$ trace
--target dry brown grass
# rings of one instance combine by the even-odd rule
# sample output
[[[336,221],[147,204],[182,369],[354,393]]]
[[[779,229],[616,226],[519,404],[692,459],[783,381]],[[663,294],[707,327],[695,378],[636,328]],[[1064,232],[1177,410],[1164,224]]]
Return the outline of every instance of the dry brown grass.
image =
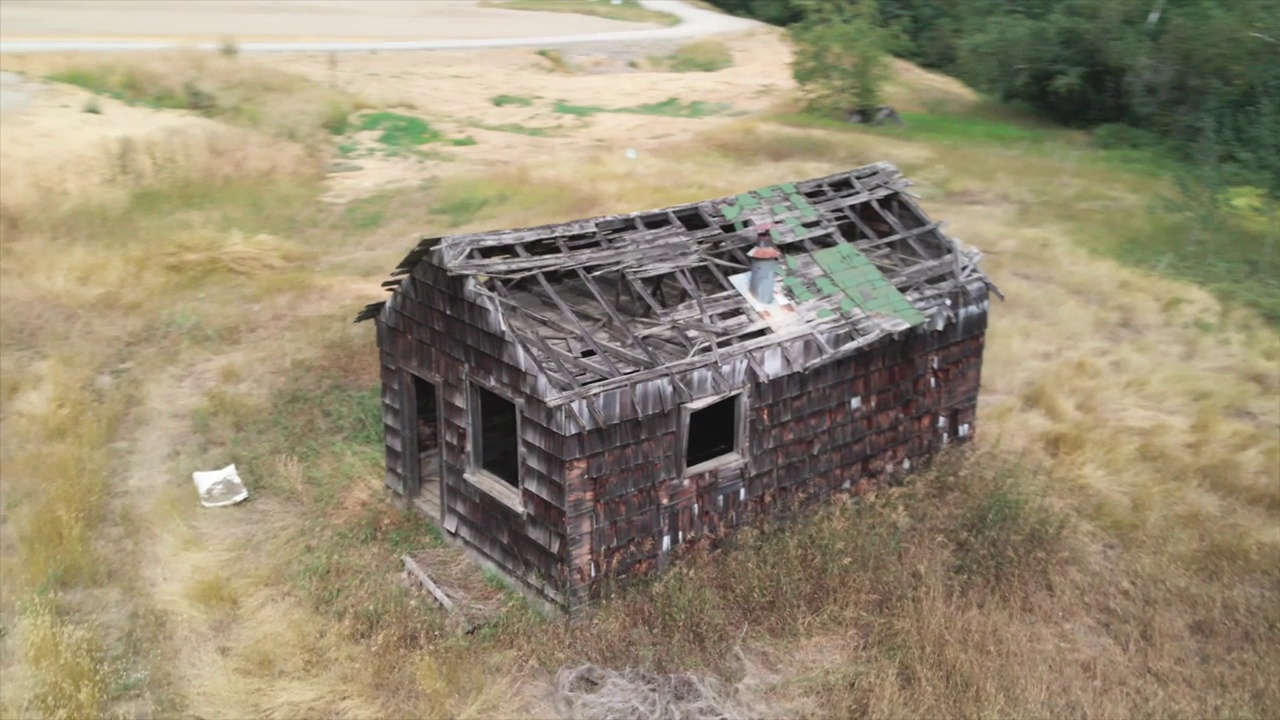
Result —
[[[244,178],[320,178],[331,150],[329,136],[345,129],[347,116],[364,106],[351,95],[317,85],[302,77],[244,60],[193,52],[120,56],[105,63],[74,55],[5,56],[0,66],[35,78],[56,77],[63,84],[36,94],[33,101],[42,109],[63,104],[79,108],[96,92],[100,115],[67,110],[60,113],[42,112],[32,122],[21,116],[6,120],[6,140],[0,142],[6,161],[0,171],[0,226],[8,234],[59,203],[64,207],[82,202],[122,201],[130,191],[198,178],[202,181],[234,182]],[[189,110],[183,113],[155,113],[151,106]]]
[[[34,680],[26,702],[21,708],[22,715],[34,714],[44,718],[70,719],[101,716],[107,698],[110,671],[104,659],[105,649],[93,629],[70,623],[56,616],[55,611],[45,602],[37,601],[24,617],[22,627],[22,656],[25,667]]]
[[[701,143],[676,139],[630,162],[612,148],[442,182],[430,191],[400,191],[339,209],[318,205],[314,171],[284,163],[279,171],[211,153],[172,161],[188,182],[148,184],[40,215],[2,213],[0,346],[3,624],[3,711],[84,716],[104,707],[149,714],[491,717],[550,714],[549,686],[558,668],[585,662],[743,678],[738,649],[768,671],[764,697],[784,716],[1048,716],[1273,717],[1280,709],[1280,537],[1275,528],[1280,467],[1280,342],[1274,330],[1245,311],[1229,311],[1196,287],[1126,269],[1082,250],[1084,236],[1123,221],[1131,231],[1160,182],[1104,166],[1070,145],[1036,149],[967,147],[859,131],[800,130],[751,121],[716,119]],[[994,305],[984,377],[978,457],[784,530],[744,532],[724,554],[692,556],[675,571],[605,602],[592,622],[569,629],[540,619],[512,597],[499,623],[472,636],[454,637],[434,607],[395,584],[396,555],[434,541],[422,519],[369,498],[381,482],[375,357],[369,328],[348,323],[415,234],[534,224],[715,196],[880,159],[896,161],[915,178],[928,210],[990,254],[987,266],[1010,300]],[[233,509],[206,511],[195,505],[189,472],[236,461],[253,499]]]

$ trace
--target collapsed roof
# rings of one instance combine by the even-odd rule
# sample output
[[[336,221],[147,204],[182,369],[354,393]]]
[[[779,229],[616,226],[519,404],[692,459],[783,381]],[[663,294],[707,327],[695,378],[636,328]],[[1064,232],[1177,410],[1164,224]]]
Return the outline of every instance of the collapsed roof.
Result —
[[[634,382],[703,365],[712,365],[802,336],[817,343],[819,362],[924,323],[939,328],[959,317],[951,298],[991,283],[977,267],[981,254],[942,233],[905,191],[911,184],[889,163],[879,163],[824,177],[772,186],[733,196],[655,210],[521,229],[424,239],[400,264],[384,285],[395,292],[420,262],[434,262],[451,274],[469,277],[471,290],[492,300],[513,340],[534,360],[554,391],[548,402],[577,398],[621,381]],[[772,299],[753,294],[748,286],[752,259],[747,255],[766,232],[779,256]],[[356,320],[376,318],[386,303],[371,303]]]

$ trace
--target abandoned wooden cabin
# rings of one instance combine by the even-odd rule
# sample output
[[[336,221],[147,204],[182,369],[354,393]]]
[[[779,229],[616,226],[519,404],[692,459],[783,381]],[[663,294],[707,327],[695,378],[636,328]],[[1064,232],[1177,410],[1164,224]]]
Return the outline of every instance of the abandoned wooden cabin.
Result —
[[[557,606],[571,612],[590,600],[598,579],[631,577],[660,565],[684,547],[758,517],[792,509],[842,490],[860,491],[887,476],[916,466],[948,443],[972,438],[991,285],[977,265],[980,254],[944,234],[905,192],[910,183],[890,164],[880,163],[837,174],[681,206],[533,228],[425,239],[412,250],[384,285],[392,296],[365,308],[356,320],[376,319],[386,446],[386,484],[424,510],[447,534]]]

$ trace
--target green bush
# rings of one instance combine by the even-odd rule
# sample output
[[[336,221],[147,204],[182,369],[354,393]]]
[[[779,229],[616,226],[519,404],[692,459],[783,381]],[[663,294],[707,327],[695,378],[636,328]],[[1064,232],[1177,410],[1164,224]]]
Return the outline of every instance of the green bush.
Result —
[[[806,5],[805,20],[791,28],[790,35],[795,48],[793,75],[809,110],[818,114],[833,115],[853,109],[873,107],[880,103],[881,90],[891,71],[889,52],[897,37],[880,24],[877,0],[860,0],[855,4],[834,0],[813,0]]]

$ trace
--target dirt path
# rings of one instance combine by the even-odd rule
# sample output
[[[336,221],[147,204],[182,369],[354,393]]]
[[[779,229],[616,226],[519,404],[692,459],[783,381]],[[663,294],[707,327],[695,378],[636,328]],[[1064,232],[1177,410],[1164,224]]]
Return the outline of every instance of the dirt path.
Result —
[[[566,13],[532,12],[478,7],[473,0],[449,0],[413,3],[384,0],[310,0],[260,3],[229,0],[136,1],[50,2],[13,0],[0,7],[0,22],[6,37],[0,41],[0,53],[163,50],[194,45],[203,49],[217,49],[225,36],[250,40],[237,44],[241,52],[354,52],[560,46],[585,43],[678,40],[745,31],[762,26],[758,22],[706,10],[679,0],[640,0],[645,8],[677,15],[682,22],[668,28]],[[350,28],[361,28],[355,37]]]
[[[21,76],[10,72],[0,72],[0,114],[17,110],[25,106],[29,101],[34,91],[34,87],[30,84],[25,82]]]

